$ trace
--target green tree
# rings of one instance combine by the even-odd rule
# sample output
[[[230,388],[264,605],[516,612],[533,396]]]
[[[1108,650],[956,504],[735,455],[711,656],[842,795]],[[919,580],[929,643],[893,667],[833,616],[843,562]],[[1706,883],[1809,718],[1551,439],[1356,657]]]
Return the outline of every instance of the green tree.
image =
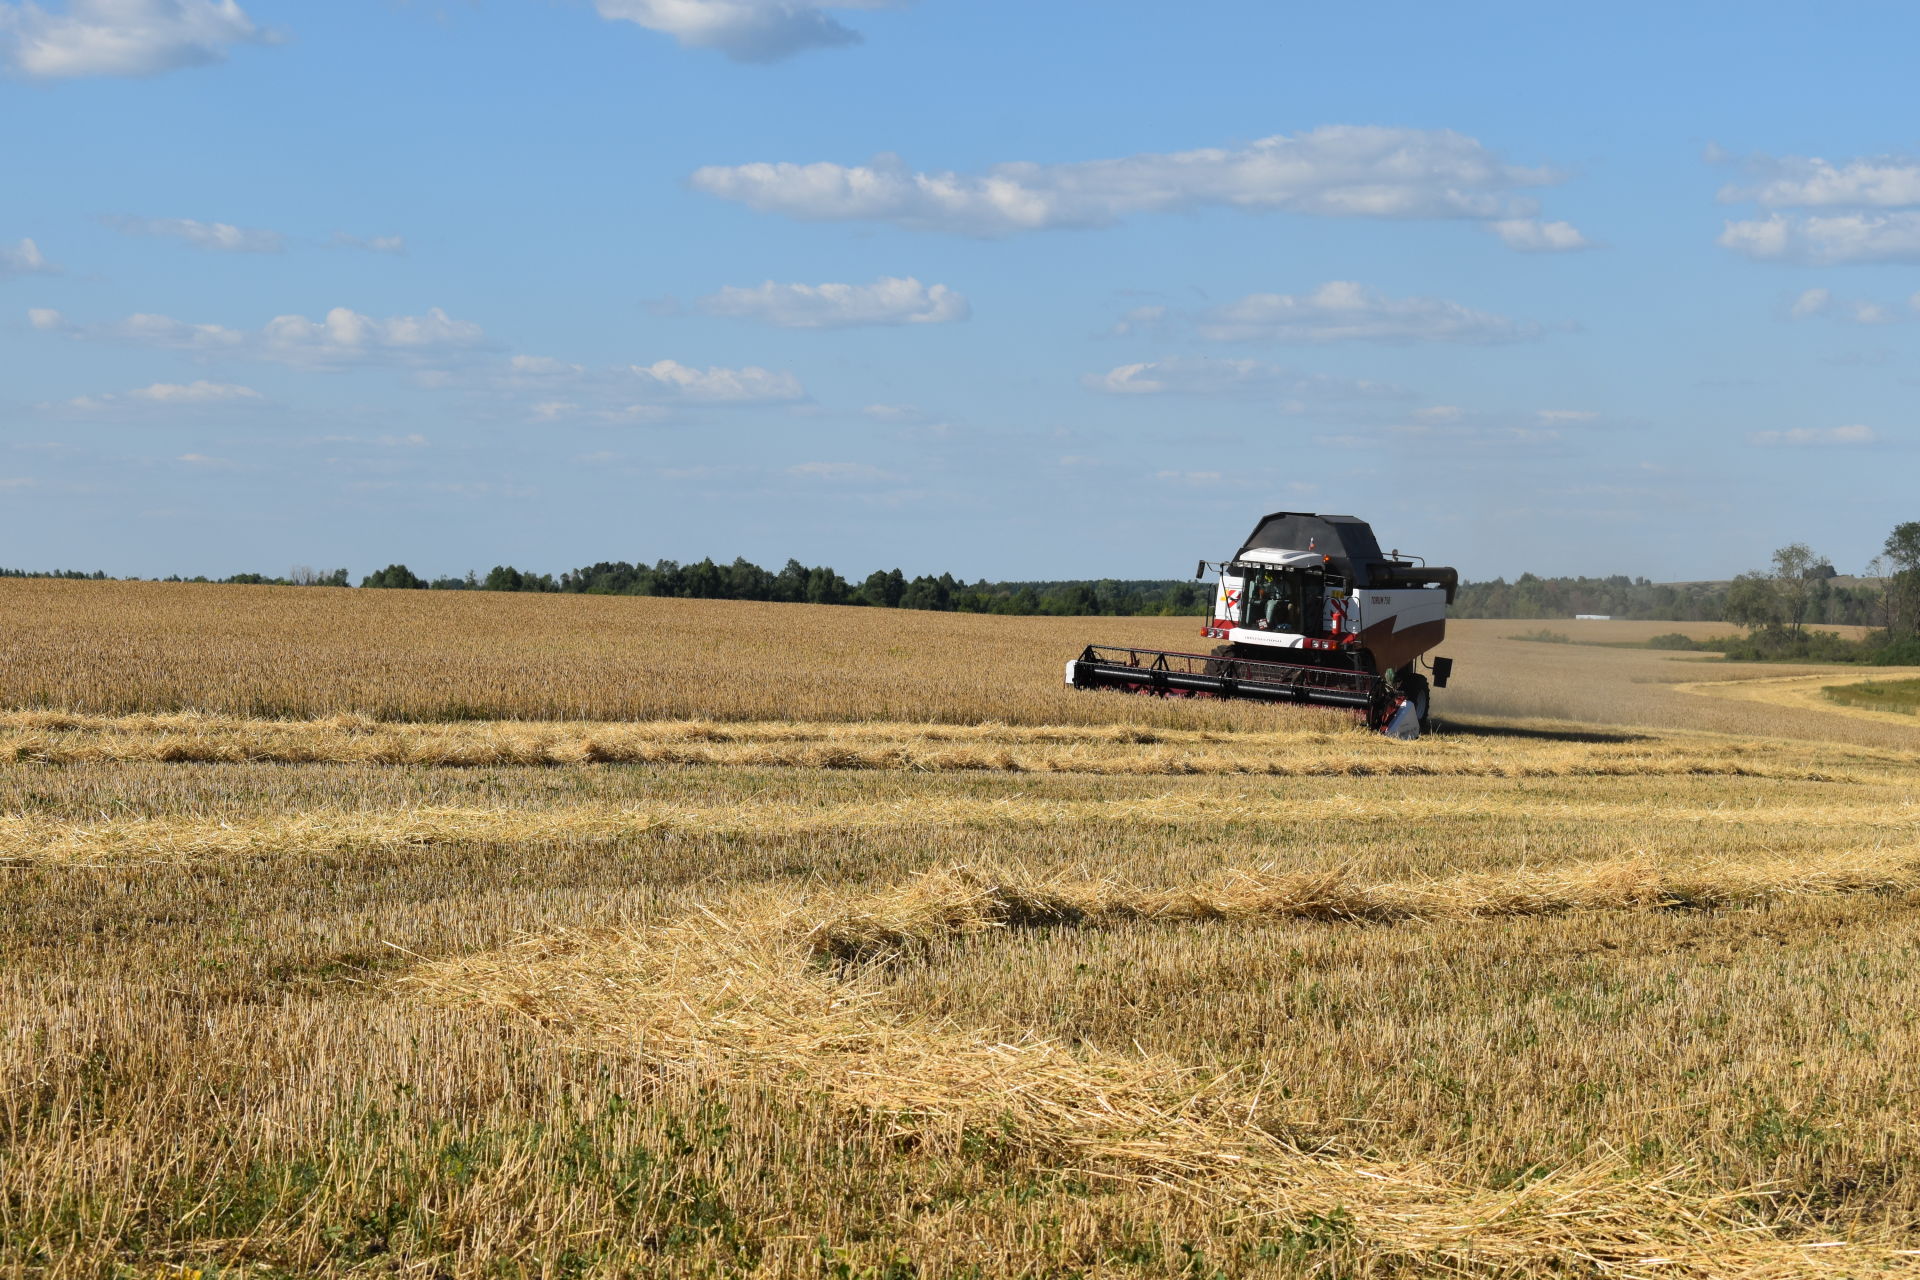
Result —
[[[910,581],[899,600],[899,608],[935,611],[948,611],[951,607],[951,592],[946,582],[923,574]]]
[[[823,566],[808,570],[804,597],[808,603],[821,604],[840,604],[846,601],[849,591],[848,584],[835,571]]]
[[[1776,550],[1772,556],[1772,576],[1781,619],[1793,634],[1799,634],[1809,611],[1824,594],[1826,582],[1820,570],[1824,563],[1806,543],[1793,543]]]
[[[1888,631],[1897,638],[1920,633],[1920,520],[1899,524],[1889,536],[1884,547],[1884,559],[1888,566],[1885,597]]]
[[[1896,526],[1885,543],[1884,553],[1899,571],[1920,569],[1920,521],[1909,521]]]
[[[774,578],[772,586],[772,599],[783,602],[802,602],[806,600],[809,576],[809,570],[796,559],[790,558]]]
[[[907,585],[902,572],[897,568],[890,571],[876,571],[867,578],[860,589],[860,594],[866,603],[878,607],[899,607]]]
[[[726,570],[726,589],[729,598],[737,600],[766,600],[772,597],[774,586],[774,574],[740,556]]]
[[[361,584],[362,588],[415,589],[426,589],[429,583],[414,574],[402,564],[394,564],[371,574],[364,578]]]
[[[1722,609],[1723,620],[1754,630],[1778,626],[1781,616],[1781,609],[1775,581],[1771,576],[1759,573],[1743,573],[1735,578],[1728,589]]]

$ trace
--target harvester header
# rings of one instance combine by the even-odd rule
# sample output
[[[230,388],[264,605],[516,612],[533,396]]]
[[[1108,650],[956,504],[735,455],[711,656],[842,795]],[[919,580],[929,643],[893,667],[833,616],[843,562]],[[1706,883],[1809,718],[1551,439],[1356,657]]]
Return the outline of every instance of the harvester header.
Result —
[[[1428,722],[1431,687],[1446,687],[1452,661],[1436,657],[1426,664],[1433,678],[1420,674],[1421,658],[1444,639],[1446,611],[1458,587],[1455,569],[1427,566],[1417,557],[1382,552],[1369,525],[1354,516],[1277,511],[1262,518],[1232,559],[1200,563],[1195,576],[1219,575],[1202,636],[1220,642],[1203,654],[1093,644],[1066,666],[1066,683],[1080,689],[1110,688],[1159,696],[1230,697],[1348,708],[1363,715],[1371,727],[1397,738],[1416,738]]]

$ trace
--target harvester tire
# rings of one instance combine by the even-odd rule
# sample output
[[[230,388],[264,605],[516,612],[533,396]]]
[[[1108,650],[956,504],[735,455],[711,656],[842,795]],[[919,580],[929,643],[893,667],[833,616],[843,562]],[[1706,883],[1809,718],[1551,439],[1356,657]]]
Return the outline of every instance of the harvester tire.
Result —
[[[1219,661],[1208,661],[1203,668],[1204,674],[1210,677],[1224,677],[1228,671],[1228,663]],[[1217,659],[1229,659],[1236,656],[1235,646],[1230,644],[1213,647],[1210,651],[1210,657]]]
[[[1430,728],[1430,686],[1427,677],[1417,674],[1408,673],[1399,675],[1396,683],[1398,687],[1414,706],[1417,712],[1421,731],[1426,733]]]

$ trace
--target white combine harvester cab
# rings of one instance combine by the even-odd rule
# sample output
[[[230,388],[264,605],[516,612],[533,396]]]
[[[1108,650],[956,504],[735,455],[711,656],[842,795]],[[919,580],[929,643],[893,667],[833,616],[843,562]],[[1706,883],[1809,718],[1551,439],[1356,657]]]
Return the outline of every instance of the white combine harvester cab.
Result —
[[[1239,551],[1225,563],[1201,562],[1197,577],[1216,569],[1220,577],[1203,635],[1218,643],[1205,655],[1091,645],[1067,670],[1067,682],[1079,688],[1116,688],[1153,695],[1238,697],[1345,707],[1362,712],[1373,727],[1394,737],[1416,738],[1428,719],[1431,688],[1447,684],[1451,661],[1433,658],[1431,681],[1417,670],[1420,659],[1444,638],[1446,611],[1458,585],[1455,569],[1428,567],[1413,557],[1381,552],[1368,524],[1351,516],[1280,512],[1264,517]]]

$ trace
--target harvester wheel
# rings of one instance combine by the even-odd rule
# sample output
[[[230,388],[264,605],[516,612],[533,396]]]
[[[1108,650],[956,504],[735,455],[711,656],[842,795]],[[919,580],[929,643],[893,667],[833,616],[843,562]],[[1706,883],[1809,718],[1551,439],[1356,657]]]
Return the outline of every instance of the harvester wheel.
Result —
[[[1420,674],[1406,673],[1398,676],[1397,684],[1401,691],[1415,707],[1422,732],[1427,732],[1430,728],[1430,688],[1428,679]]]
[[[1210,677],[1221,677],[1228,673],[1228,663],[1219,661],[1208,661],[1203,668],[1204,674]],[[1217,659],[1229,659],[1236,656],[1235,646],[1230,644],[1213,647],[1210,651],[1210,657]]]

